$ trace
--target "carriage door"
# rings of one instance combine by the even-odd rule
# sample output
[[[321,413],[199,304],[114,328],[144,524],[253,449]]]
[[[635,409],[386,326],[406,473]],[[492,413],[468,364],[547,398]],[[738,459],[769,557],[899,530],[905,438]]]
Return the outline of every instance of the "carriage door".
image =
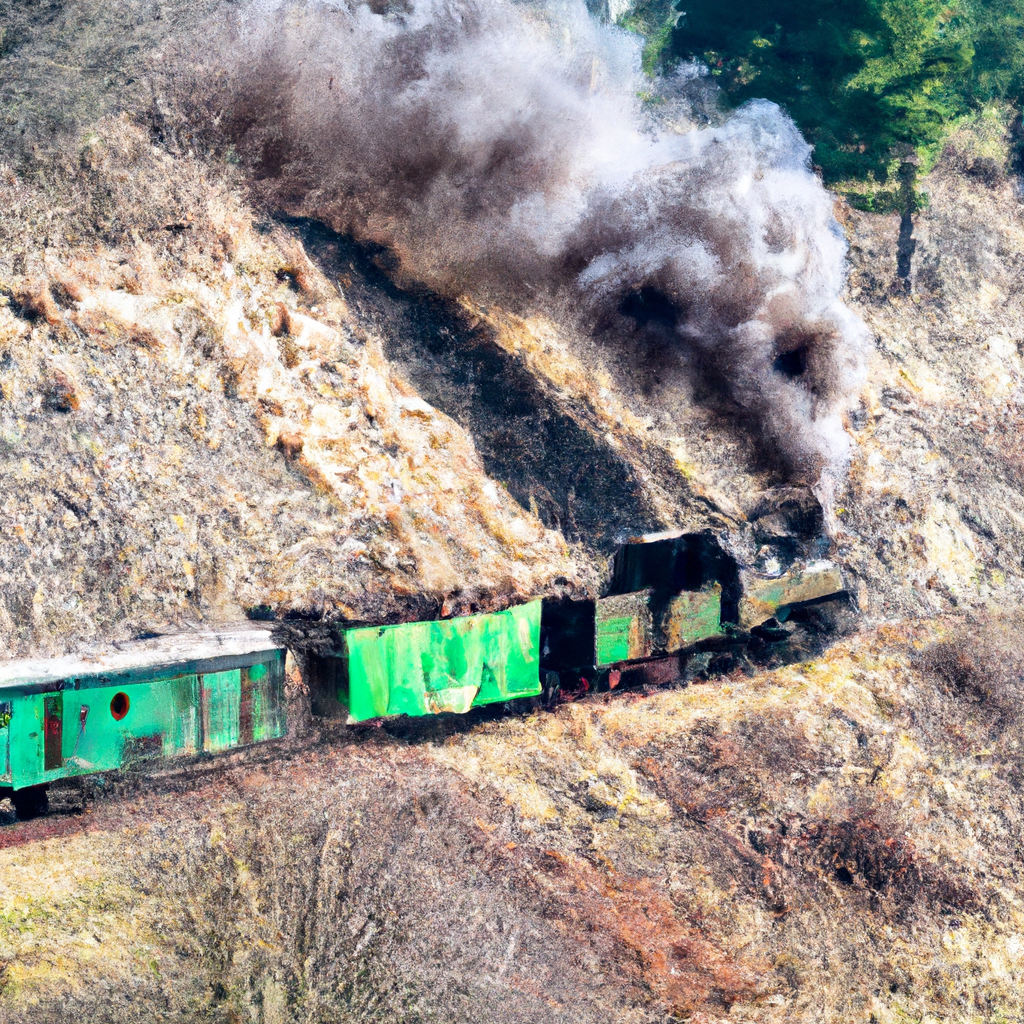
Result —
[[[10,746],[9,740],[12,711],[12,702],[0,702],[0,783],[11,783]]]
[[[61,768],[63,764],[62,747],[63,711],[63,692],[44,696],[44,770],[49,771]]]
[[[222,672],[202,674],[201,679],[203,736],[203,750],[210,753],[222,751],[237,746],[239,742],[240,706],[241,702],[241,672],[237,669]]]

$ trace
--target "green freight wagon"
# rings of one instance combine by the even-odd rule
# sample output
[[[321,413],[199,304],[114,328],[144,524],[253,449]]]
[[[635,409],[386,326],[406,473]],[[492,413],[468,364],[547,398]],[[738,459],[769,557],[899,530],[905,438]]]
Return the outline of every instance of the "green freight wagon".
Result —
[[[537,601],[503,611],[444,620],[344,629],[340,634],[340,645],[333,655],[311,659],[316,712],[323,714],[346,713],[351,724],[396,715],[424,716],[444,712],[465,713],[472,708],[540,694],[539,653],[541,602]]]
[[[46,785],[60,779],[122,768],[144,760],[217,752],[281,737],[285,734],[284,652],[265,629],[237,629],[173,636],[132,644],[100,656],[0,663],[0,796],[10,795],[20,817],[46,810]]]

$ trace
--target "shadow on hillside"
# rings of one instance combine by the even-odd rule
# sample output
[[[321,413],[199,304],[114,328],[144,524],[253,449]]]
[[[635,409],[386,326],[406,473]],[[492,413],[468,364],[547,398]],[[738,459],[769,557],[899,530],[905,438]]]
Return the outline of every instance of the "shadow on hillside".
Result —
[[[287,219],[283,223],[299,234],[308,254],[330,280],[339,284],[352,311],[363,326],[380,336],[387,358],[429,403],[454,419],[471,434],[489,475],[502,482],[521,505],[536,512],[549,528],[561,530],[567,538],[607,553],[625,536],[666,527],[653,504],[648,490],[627,458],[582,424],[539,383],[524,364],[496,344],[486,325],[474,326],[456,304],[426,290],[412,291],[397,287],[389,276],[392,257],[380,247],[361,245],[313,220]]]

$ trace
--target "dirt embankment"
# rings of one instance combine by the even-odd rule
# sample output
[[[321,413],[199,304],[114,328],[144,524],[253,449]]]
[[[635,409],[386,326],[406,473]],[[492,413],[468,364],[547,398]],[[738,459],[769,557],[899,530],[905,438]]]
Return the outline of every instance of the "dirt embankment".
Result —
[[[756,460],[756,443],[676,374],[644,378],[636,360],[560,336],[551,324],[395,287],[387,258],[313,224],[274,217],[252,206],[246,175],[229,150],[195,151],[165,95],[146,95],[146,68],[207,10],[173,4],[133,19],[130,37],[110,43],[115,9],[82,3],[48,19],[13,11],[0,130],[13,158],[0,177],[0,452],[6,484],[0,507],[6,544],[0,550],[0,650],[9,655],[62,653],[93,641],[195,620],[224,621],[251,614],[382,621],[487,608],[541,594],[594,593],[607,575],[606,555],[622,536],[668,526],[729,529],[740,546],[770,541],[785,482]],[[1018,282],[1022,216],[1006,131],[998,120],[984,118],[960,131],[927,181],[931,205],[917,217],[910,279],[897,280],[897,225],[890,218],[844,213],[851,249],[850,301],[877,337],[864,401],[848,425],[854,444],[849,487],[837,499],[832,552],[850,571],[862,608],[871,617],[941,614],[1020,598],[1024,549],[1018,418],[1024,370]],[[107,65],[107,84],[82,85],[80,107],[63,107],[42,80],[63,40],[83,75]]]

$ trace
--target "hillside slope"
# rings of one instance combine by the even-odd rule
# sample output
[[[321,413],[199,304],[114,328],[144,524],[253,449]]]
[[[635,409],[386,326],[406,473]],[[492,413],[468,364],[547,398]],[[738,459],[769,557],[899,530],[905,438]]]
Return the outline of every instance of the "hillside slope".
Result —
[[[0,629],[10,654],[55,653],[72,643],[147,630],[190,619],[229,620],[254,612],[372,620],[499,604],[581,580],[586,573],[561,540],[487,477],[472,441],[456,423],[424,402],[388,365],[378,337],[365,334],[337,289],[312,266],[298,241],[279,228],[254,225],[252,214],[194,160],[167,157],[123,119],[99,122],[81,152],[82,169],[64,178],[70,209],[65,218],[48,218],[47,196],[11,171],[1,185],[7,239],[0,328],[5,520]]]
[[[23,826],[0,804],[0,1021],[505,1021],[1013,1021],[1023,1014],[1020,905],[1020,603],[1024,571],[1020,419],[1024,332],[1019,298],[1024,212],[1004,130],[987,118],[963,127],[926,183],[931,205],[917,217],[909,280],[897,277],[898,221],[836,208],[851,244],[849,300],[874,336],[864,400],[846,425],[854,447],[849,479],[829,510],[763,462],[755,439],[703,394],[535,319],[394,283],[387,255],[308,220],[259,208],[231,154],[195,153],[168,141],[138,68],[199,5],[0,4],[16,33],[3,47],[2,126],[9,161],[0,174],[0,655],[58,654],[156,629],[255,616],[312,625],[331,619],[389,621],[499,607],[535,595],[598,593],[615,543],[631,533],[668,526],[723,529],[741,551],[781,533],[832,528],[821,549],[844,564],[863,616],[862,629],[811,663],[687,688],[603,696],[522,717],[390,724],[378,730],[310,725],[301,679],[293,673],[292,737],[285,743],[174,773],[106,780],[62,793],[55,816]],[[62,40],[86,82],[72,110],[48,89]]]
[[[314,750],[264,752],[203,780],[159,779],[93,804],[87,814],[0,828],[0,1020],[24,1024],[61,1021],[467,1021],[877,1021],[1012,1021],[1021,1013],[1020,744],[1020,654],[1009,651],[1020,620],[974,627],[966,638],[949,622],[861,633],[813,664],[654,695],[611,695],[524,718],[326,737]]]

